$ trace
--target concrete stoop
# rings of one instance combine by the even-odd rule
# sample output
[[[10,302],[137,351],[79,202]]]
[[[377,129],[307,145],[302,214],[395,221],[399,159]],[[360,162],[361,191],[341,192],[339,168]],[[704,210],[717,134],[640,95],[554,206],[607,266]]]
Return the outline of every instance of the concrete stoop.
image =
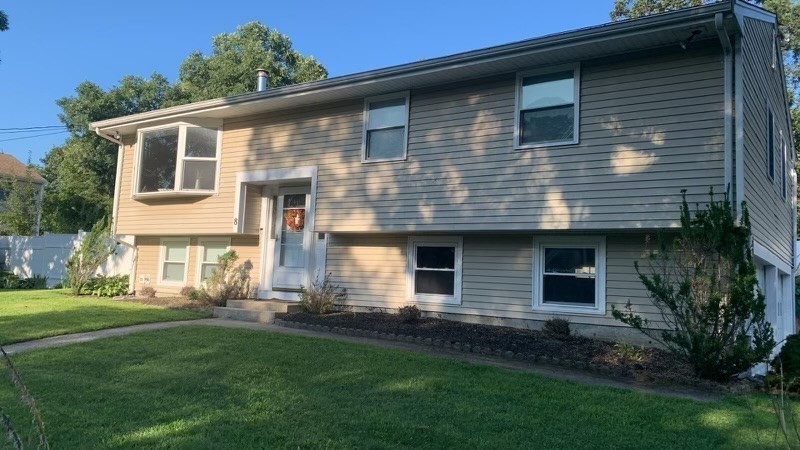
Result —
[[[213,316],[217,318],[259,323],[273,323],[275,318],[275,313],[283,313],[299,311],[301,306],[295,302],[289,302],[277,300],[229,300],[226,307],[214,307],[213,312]]]

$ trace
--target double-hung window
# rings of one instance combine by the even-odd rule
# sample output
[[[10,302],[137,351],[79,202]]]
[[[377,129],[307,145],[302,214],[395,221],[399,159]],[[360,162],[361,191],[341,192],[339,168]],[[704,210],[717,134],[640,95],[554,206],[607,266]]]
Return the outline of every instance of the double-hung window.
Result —
[[[515,148],[531,148],[545,146],[574,144],[578,142],[579,126],[579,97],[580,75],[579,66],[571,66],[548,72],[534,72],[520,73],[517,78],[517,115],[515,127]]]
[[[364,129],[362,143],[362,162],[401,160],[406,159],[408,124],[409,92],[399,94],[394,94],[366,99],[364,109]]]
[[[199,255],[198,274],[197,278],[200,283],[204,282],[210,277],[212,273],[218,266],[218,258],[227,252],[230,245],[230,241],[225,239],[201,239],[199,242]]]
[[[539,239],[534,242],[534,250],[533,309],[538,310],[571,313],[605,314],[605,241],[603,237],[595,238],[555,238]]]
[[[421,302],[456,304],[461,304],[461,277],[462,239],[458,237],[410,237],[408,248],[408,281],[411,298],[416,301]]]
[[[140,131],[139,135],[138,162],[135,195],[160,194],[194,194],[205,195],[216,192],[219,155],[221,143],[220,129],[184,124]]]
[[[161,260],[159,282],[163,284],[180,284],[185,283],[186,279],[188,252],[189,243],[188,239],[173,238],[166,238],[161,240]]]

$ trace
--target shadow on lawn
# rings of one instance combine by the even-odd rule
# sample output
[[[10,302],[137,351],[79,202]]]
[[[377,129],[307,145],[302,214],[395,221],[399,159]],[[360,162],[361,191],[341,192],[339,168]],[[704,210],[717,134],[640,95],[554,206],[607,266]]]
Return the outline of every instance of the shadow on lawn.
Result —
[[[752,414],[742,399],[707,404],[607,388],[599,388],[412,353],[330,341],[249,331],[197,326],[137,334],[52,350],[18,355],[20,368],[42,408],[52,443],[64,447],[93,445],[114,446],[242,447],[267,446],[398,446],[421,447],[483,446],[598,447],[703,447],[772,445],[766,437],[772,429],[771,416],[759,410]]]

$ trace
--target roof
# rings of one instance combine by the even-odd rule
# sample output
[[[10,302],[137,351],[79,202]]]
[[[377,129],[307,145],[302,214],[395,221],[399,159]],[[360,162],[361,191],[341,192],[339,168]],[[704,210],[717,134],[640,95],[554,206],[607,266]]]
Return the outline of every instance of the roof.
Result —
[[[33,182],[41,184],[45,183],[46,181],[40,174],[26,165],[10,154],[0,153],[0,177],[15,177],[19,179],[25,179],[30,174]]]
[[[721,2],[628,20],[614,22],[456,54],[321,80],[171,107],[92,123],[91,127],[103,137],[131,134],[138,128],[188,118],[221,119],[311,105],[405,90],[517,71],[541,65],[549,65],[596,58],[604,56],[656,48],[679,44],[694,32],[698,32],[694,40],[717,39],[714,17],[721,12],[731,30],[738,27],[732,13],[736,10],[745,9],[767,15],[765,11],[737,0]]]

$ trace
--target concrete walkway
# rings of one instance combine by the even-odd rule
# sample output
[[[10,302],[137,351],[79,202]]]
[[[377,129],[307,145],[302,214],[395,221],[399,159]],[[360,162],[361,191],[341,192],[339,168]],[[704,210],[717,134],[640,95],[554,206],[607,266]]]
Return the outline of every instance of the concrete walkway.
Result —
[[[649,393],[690,399],[698,401],[713,401],[722,397],[718,394],[688,387],[676,386],[667,387],[650,385],[628,380],[619,380],[583,372],[540,364],[509,360],[501,358],[409,343],[343,335],[282,327],[270,324],[263,324],[219,319],[215,318],[183,321],[152,323],[58,336],[3,346],[9,355],[29,351],[92,341],[108,337],[120,336],[145,331],[167,329],[189,325],[205,325],[258,330],[301,336],[328,339],[353,343],[374,345],[380,347],[407,350],[460,360],[472,363],[525,372],[592,385],[629,389]]]

